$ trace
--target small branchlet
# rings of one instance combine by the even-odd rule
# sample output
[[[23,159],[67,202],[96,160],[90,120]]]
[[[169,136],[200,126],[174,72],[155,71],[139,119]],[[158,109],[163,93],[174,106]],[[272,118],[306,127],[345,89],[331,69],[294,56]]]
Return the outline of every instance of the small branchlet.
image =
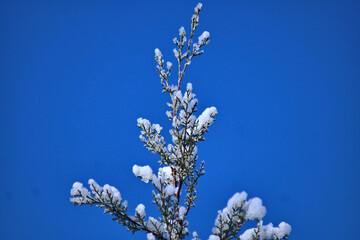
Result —
[[[166,144],[166,143],[163,136],[161,136],[160,131],[161,133],[162,127],[158,124],[151,124],[149,120],[140,118],[136,121],[138,122],[138,127],[142,129],[141,134],[139,137],[142,142],[143,142],[145,147],[151,152],[160,156],[159,162],[161,166],[163,164],[172,165],[172,163],[169,158],[170,154],[167,149]]]
[[[144,214],[143,216],[138,212],[135,213],[135,216],[130,216],[126,213],[128,208],[127,201],[122,200],[120,192],[114,187],[107,184],[102,187],[95,182],[94,180],[90,179],[89,183],[92,194],[84,187],[82,183],[76,182],[73,184],[73,188],[71,190],[71,194],[73,197],[69,200],[75,205],[94,205],[99,208],[104,208],[104,213],[108,213],[113,216],[113,220],[124,226],[133,233],[137,231],[144,231],[152,234],[158,239],[166,239],[162,230],[158,229],[152,227],[150,220],[146,222],[144,219]]]
[[[233,197],[229,199],[227,206],[221,211],[219,211],[215,222],[215,226],[212,231],[213,233],[209,238],[209,240],[228,240],[232,239],[245,240],[275,240],[286,239],[291,230],[291,226],[284,222],[280,223],[278,227],[274,227],[271,223],[263,227],[263,222],[262,220],[266,213],[266,208],[262,205],[262,201],[257,197],[247,200],[247,195],[244,191],[240,193],[236,193]],[[250,220],[256,220],[258,223],[257,227],[248,229],[240,235],[240,232],[243,226]]]

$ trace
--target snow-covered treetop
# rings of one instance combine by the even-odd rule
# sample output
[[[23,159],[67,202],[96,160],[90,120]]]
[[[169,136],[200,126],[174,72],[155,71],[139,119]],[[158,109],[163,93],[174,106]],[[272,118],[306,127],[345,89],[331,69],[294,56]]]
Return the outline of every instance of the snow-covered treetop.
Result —
[[[199,23],[199,14],[203,5],[199,3],[195,8],[191,21],[190,33],[188,40],[185,28],[181,26],[179,30],[179,37],[172,39],[176,47],[173,51],[177,64],[177,72],[174,76],[175,80],[173,85],[170,77],[173,69],[173,64],[167,60],[165,67],[164,55],[157,47],[154,51],[157,71],[161,80],[162,92],[169,94],[170,102],[166,104],[170,109],[165,113],[173,125],[169,132],[171,136],[171,143],[167,143],[161,132],[163,128],[159,125],[143,118],[137,118],[137,126],[141,129],[139,138],[150,152],[158,155],[160,167],[155,172],[149,165],[143,166],[134,165],[132,169],[134,175],[146,183],[151,182],[154,188],[153,193],[153,201],[161,214],[156,218],[150,216],[146,218],[145,205],[141,203],[134,209],[134,215],[129,215],[127,201],[123,200],[119,191],[114,187],[107,184],[101,186],[92,179],[88,181],[90,191],[79,182],[75,182],[70,192],[73,197],[69,200],[76,205],[95,205],[106,210],[103,211],[114,216],[113,220],[125,226],[132,232],[145,231],[148,240],[163,239],[173,240],[184,239],[189,236],[187,216],[195,203],[197,196],[197,191],[196,187],[199,179],[204,173],[204,162],[198,163],[198,151],[197,145],[199,141],[204,141],[204,134],[208,132],[218,113],[217,109],[212,106],[205,109],[201,114],[197,114],[198,100],[193,92],[193,85],[187,82],[186,89],[181,88],[183,78],[186,70],[193,58],[202,54],[204,46],[210,43],[210,32],[204,31],[198,38],[198,42],[193,44],[196,29]],[[283,222],[277,228],[270,224],[263,226],[263,218],[266,213],[266,209],[263,205],[261,199],[256,197],[248,200],[246,192],[240,192],[230,198],[225,208],[218,212],[213,230],[208,240],[215,240],[238,239],[242,240],[269,239],[280,239],[287,238],[291,230],[291,226]],[[255,219],[258,223],[257,228],[245,230],[241,235],[241,227],[247,222]],[[198,234],[194,231],[192,235],[193,240],[199,239]],[[183,198],[179,198],[182,194],[186,194]]]

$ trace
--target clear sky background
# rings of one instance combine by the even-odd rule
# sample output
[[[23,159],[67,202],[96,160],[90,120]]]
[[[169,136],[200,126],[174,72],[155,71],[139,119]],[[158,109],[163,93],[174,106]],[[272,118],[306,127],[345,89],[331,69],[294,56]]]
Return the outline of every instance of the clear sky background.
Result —
[[[86,182],[90,178],[116,186],[129,202],[129,213],[133,212],[138,203],[145,203],[148,215],[157,216],[155,206],[151,204],[151,185],[143,183],[133,175],[131,169],[134,164],[151,166],[157,170],[157,157],[142,147],[136,122],[137,117],[147,118],[164,126],[166,134],[170,125],[165,114],[168,96],[161,93],[160,82],[155,70],[154,49],[158,47],[162,50],[165,59],[174,62],[172,41],[181,25],[189,32],[190,19],[197,1],[79,1],[12,1],[0,1],[0,239],[55,239],[145,239],[145,233],[132,235],[95,207],[74,207],[69,203],[70,189],[74,181]],[[216,106],[219,112],[217,120],[206,137],[206,141],[199,144],[199,159],[206,161],[206,175],[199,181],[197,206],[190,213],[190,231],[197,230],[201,239],[206,240],[211,232],[217,212],[235,192],[246,190],[250,197],[261,197],[268,211],[264,221],[279,224],[282,220],[291,223],[293,230],[290,239],[297,240],[356,238],[360,220],[360,144],[360,2],[345,0],[218,0],[203,2],[198,35],[207,29],[211,34],[211,44],[205,48],[205,54],[194,59],[185,76],[184,83],[191,82],[199,99],[199,112],[210,106]]]

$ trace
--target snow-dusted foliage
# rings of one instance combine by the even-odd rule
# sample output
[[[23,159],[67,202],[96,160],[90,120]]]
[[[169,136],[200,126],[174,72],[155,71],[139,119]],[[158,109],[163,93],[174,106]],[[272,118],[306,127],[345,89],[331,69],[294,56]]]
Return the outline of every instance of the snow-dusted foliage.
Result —
[[[204,135],[215,120],[218,113],[217,109],[213,106],[205,109],[200,115],[196,115],[198,102],[191,83],[187,84],[186,89],[181,90],[181,85],[186,69],[191,63],[193,58],[203,53],[202,47],[210,43],[210,32],[204,31],[198,38],[198,42],[193,44],[194,34],[199,22],[199,14],[202,6],[201,2],[195,7],[191,22],[190,36],[188,40],[184,26],[179,28],[179,37],[172,39],[176,47],[173,51],[177,64],[176,85],[170,84],[170,74],[174,65],[170,62],[164,63],[164,56],[157,47],[154,52],[157,65],[156,69],[159,74],[163,91],[169,94],[170,98],[169,109],[166,113],[172,124],[170,131],[172,142],[168,144],[161,133],[162,128],[159,124],[155,124],[144,118],[137,118],[137,125],[140,129],[140,139],[149,151],[159,156],[160,167],[154,173],[152,167],[134,165],[132,170],[135,176],[140,178],[143,182],[152,184],[154,188],[153,193],[153,202],[157,207],[160,214],[157,218],[146,215],[145,205],[141,203],[132,211],[134,215],[129,215],[127,201],[123,200],[119,191],[114,187],[107,184],[101,186],[92,179],[88,181],[90,191],[79,182],[75,182],[70,192],[73,197],[69,200],[76,205],[95,205],[100,208],[104,208],[104,212],[112,215],[114,220],[128,228],[131,232],[144,231],[148,240],[162,239],[175,240],[190,238],[190,233],[188,227],[189,223],[186,219],[191,208],[195,206],[195,200],[198,196],[196,187],[199,179],[204,173],[204,162],[198,163],[197,143],[204,140]],[[290,233],[292,226],[283,222],[276,228],[271,223],[263,226],[263,218],[266,213],[266,209],[263,205],[261,199],[256,197],[249,199],[246,192],[235,193],[229,200],[226,207],[218,212],[212,232],[208,240],[225,240],[230,239],[245,240],[286,239]],[[253,220],[257,221],[257,227],[244,230],[245,222]],[[199,240],[199,235],[194,230],[191,240]],[[185,191],[185,196],[180,197]]]
[[[262,240],[271,239],[286,239],[290,233],[291,229],[290,225],[284,222],[280,223],[279,227],[275,228],[273,227],[272,222],[264,227],[262,220],[266,213],[266,209],[262,204],[262,200],[257,197],[247,200],[247,192],[240,192],[242,193],[237,193],[229,199],[227,205],[223,210],[219,211],[215,222],[215,226],[212,231],[213,233],[209,238],[209,240],[217,239],[220,240],[234,239],[247,240],[253,240],[258,239]],[[250,220],[255,220],[258,222],[257,227],[248,229],[239,236],[238,235],[245,223]]]

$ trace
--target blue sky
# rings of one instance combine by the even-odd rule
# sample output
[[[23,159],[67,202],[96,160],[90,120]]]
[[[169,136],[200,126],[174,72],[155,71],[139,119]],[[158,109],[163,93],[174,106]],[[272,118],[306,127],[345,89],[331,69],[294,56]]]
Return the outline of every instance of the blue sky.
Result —
[[[151,204],[151,185],[139,181],[131,172],[132,165],[149,165],[156,169],[157,157],[146,150],[138,138],[137,117],[144,117],[159,123],[168,129],[170,125],[165,116],[167,96],[161,93],[161,86],[155,70],[154,49],[160,47],[166,60],[174,61],[172,40],[181,25],[189,32],[190,18],[197,3],[192,1],[111,1],[13,1],[0,2],[0,183],[0,239],[145,239],[144,232],[133,235],[94,207],[74,207],[69,202],[71,184],[75,181],[87,182],[90,177],[102,184],[108,183],[116,186],[128,201],[130,213],[140,202],[145,204],[149,215],[156,215],[156,209]],[[199,112],[210,106],[216,106],[220,114],[204,142],[199,144],[199,160],[205,160],[206,174],[199,182],[197,205],[190,214],[190,231],[196,230],[202,239],[208,239],[217,212],[235,192],[246,190],[250,197],[261,197],[268,212],[264,221],[279,224],[282,220],[290,223],[294,229],[289,239],[348,239],[354,237],[354,230],[359,226],[360,176],[360,113],[360,4],[356,1],[231,0],[203,1],[198,34],[205,30],[211,32],[211,44],[205,48],[205,54],[192,60],[183,82],[191,82],[199,99]]]

